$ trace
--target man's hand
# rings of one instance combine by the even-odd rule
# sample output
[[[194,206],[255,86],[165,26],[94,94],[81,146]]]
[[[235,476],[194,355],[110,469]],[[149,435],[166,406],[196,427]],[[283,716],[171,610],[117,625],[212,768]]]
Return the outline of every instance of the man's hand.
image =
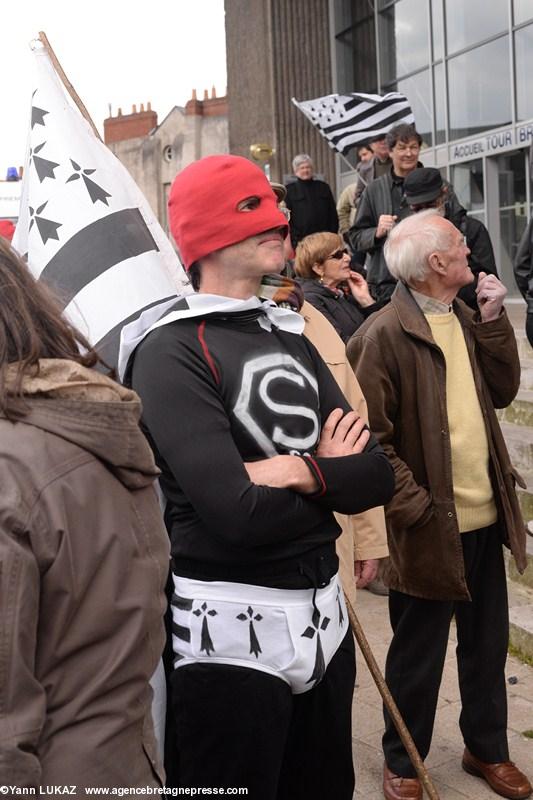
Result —
[[[353,411],[344,414],[343,410],[339,408],[332,411],[324,424],[316,454],[320,457],[337,457],[358,454],[362,453],[369,440],[370,434],[368,430],[363,430],[366,422]]]
[[[496,319],[500,314],[507,291],[505,287],[495,275],[491,274],[488,275],[484,272],[480,272],[478,278],[478,284],[476,289],[477,301],[483,323]]]
[[[379,560],[377,559],[369,559],[367,560],[355,561],[354,566],[354,570],[357,589],[364,589],[368,584],[376,578],[378,572]]]
[[[392,228],[395,224],[398,216],[394,215],[383,214],[379,217],[375,235],[376,238],[381,238],[387,235]]]
[[[254,462],[245,462],[244,465],[251,482],[257,485],[275,488],[288,489],[304,494],[310,494],[318,490],[317,480],[303,459],[297,456],[287,455],[280,455]]]

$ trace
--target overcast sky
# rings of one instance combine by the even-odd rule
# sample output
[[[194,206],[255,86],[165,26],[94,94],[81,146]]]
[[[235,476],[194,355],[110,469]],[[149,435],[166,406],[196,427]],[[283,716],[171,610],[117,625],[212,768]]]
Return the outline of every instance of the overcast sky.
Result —
[[[32,54],[29,43],[41,30],[45,32],[67,76],[84,103],[100,131],[111,103],[113,116],[121,106],[123,113],[130,113],[132,105],[150,101],[161,122],[173,105],[185,105],[195,87],[201,100],[204,90],[215,86],[218,96],[226,91],[225,33],[223,0],[93,0],[87,3],[59,0],[21,0],[9,3],[9,12],[4,11],[2,25],[3,33],[0,48],[1,102],[0,125],[0,178],[5,179],[8,166],[21,166],[24,162],[32,85]]]

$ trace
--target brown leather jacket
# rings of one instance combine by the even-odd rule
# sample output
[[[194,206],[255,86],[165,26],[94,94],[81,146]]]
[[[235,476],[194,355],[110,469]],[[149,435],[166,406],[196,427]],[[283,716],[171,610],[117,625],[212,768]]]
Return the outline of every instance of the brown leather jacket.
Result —
[[[43,360],[38,378],[28,378],[23,386],[30,412],[15,423],[0,416],[0,743],[0,784],[19,788],[75,784],[78,798],[85,797],[85,787],[162,787],[163,773],[157,758],[150,711],[151,691],[148,682],[158,663],[164,643],[164,584],[168,569],[169,543],[162,523],[153,483],[158,473],[149,447],[139,430],[140,401],[136,395],[99,374],[66,360]]]
[[[348,355],[367,400],[371,428],[387,453],[395,470],[396,490],[393,499],[385,508],[391,559],[390,587],[406,593],[430,599],[469,600],[465,579],[461,542],[454,505],[450,443],[446,407],[446,380],[444,356],[434,341],[424,316],[406,286],[398,283],[391,303],[366,321],[348,343]],[[463,329],[487,432],[493,490],[498,509],[503,542],[511,549],[520,572],[525,569],[525,529],[514,487],[522,479],[512,467],[494,409],[507,406],[517,393],[520,379],[520,367],[514,333],[505,313],[492,322],[481,323],[480,318],[461,301],[455,300],[454,307]]]

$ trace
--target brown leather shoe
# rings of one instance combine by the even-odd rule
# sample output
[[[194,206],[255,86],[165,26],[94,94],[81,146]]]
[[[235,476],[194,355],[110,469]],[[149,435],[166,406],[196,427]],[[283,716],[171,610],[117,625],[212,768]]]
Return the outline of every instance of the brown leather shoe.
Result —
[[[492,790],[501,796],[513,800],[524,800],[530,796],[533,790],[528,778],[510,761],[495,763],[486,763],[481,761],[474,756],[465,748],[462,763],[463,769],[470,774],[482,778],[488,783]]]
[[[383,789],[385,800],[422,800],[422,788],[418,778],[404,778],[393,773],[384,765]]]

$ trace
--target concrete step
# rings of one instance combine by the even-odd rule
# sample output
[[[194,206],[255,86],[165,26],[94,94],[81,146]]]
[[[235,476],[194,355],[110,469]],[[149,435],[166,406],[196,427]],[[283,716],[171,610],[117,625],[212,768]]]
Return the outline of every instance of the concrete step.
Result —
[[[519,574],[514,559],[507,548],[504,549],[507,575],[510,584],[519,586],[527,589],[533,592],[533,535],[527,535],[526,540],[526,551],[528,563],[526,569],[522,575]]]
[[[508,422],[501,422],[501,427],[509,453],[511,461],[514,466],[520,473],[524,472],[533,473],[533,429]]]
[[[533,390],[533,358],[521,358],[521,379],[520,388],[524,390]]]
[[[533,427],[533,390],[524,388],[521,383],[521,387],[514,401],[507,408],[499,410],[498,415],[500,420],[522,426]],[[533,377],[533,368],[532,370],[532,379]]]
[[[529,658],[533,658],[533,589],[530,589],[513,581],[508,581],[509,607],[510,635],[510,644],[519,651],[521,655]]]
[[[521,507],[523,517],[526,523],[533,521],[533,473],[522,471],[520,473],[527,486],[526,490],[516,485],[517,494]]]

